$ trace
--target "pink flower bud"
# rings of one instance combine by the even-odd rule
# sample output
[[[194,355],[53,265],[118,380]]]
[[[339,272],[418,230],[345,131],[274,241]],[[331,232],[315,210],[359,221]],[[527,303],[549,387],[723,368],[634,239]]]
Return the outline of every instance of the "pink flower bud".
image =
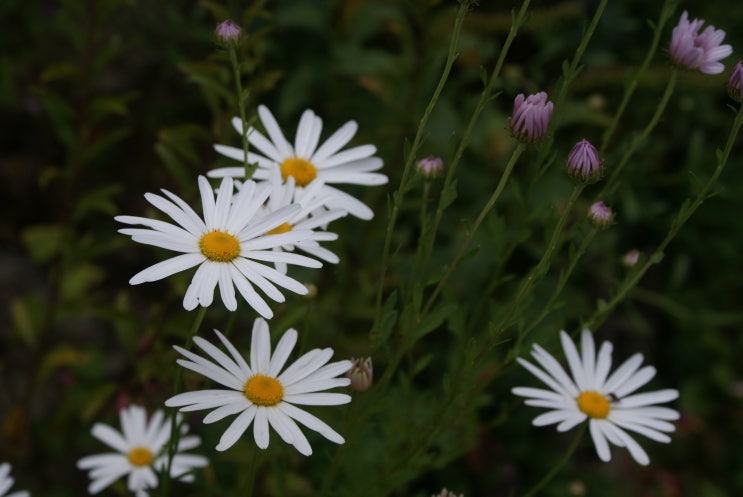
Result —
[[[583,183],[592,183],[600,179],[603,173],[603,160],[599,158],[596,148],[588,141],[583,139],[574,146],[568,156],[566,164],[566,172],[572,179]]]
[[[238,45],[242,34],[241,28],[233,21],[228,19],[218,24],[215,30],[215,35],[219,43],[226,47],[233,47]]]
[[[612,223],[614,219],[614,215],[610,207],[606,206],[601,200],[591,205],[588,212],[588,219],[591,224],[597,228],[604,229],[609,227]]]
[[[510,119],[510,127],[515,137],[523,142],[532,142],[541,139],[547,131],[553,108],[553,104],[547,100],[547,95],[544,91],[527,97],[522,94],[517,95],[515,99],[513,113]]]

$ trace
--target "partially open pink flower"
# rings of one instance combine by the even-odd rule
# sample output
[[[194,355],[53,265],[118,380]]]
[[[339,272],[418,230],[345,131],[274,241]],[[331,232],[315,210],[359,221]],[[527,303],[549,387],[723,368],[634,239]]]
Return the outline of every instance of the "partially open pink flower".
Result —
[[[688,20],[688,13],[684,10],[677,26],[673,29],[671,42],[669,48],[669,54],[674,63],[685,69],[697,69],[704,74],[720,74],[724,69],[724,65],[718,61],[732,54],[732,47],[728,45],[720,45],[725,36],[725,31],[715,29],[713,25],[707,26],[701,34],[698,33],[705,21],[701,19]]]
[[[228,19],[218,24],[215,30],[215,35],[220,44],[226,46],[236,46],[239,42],[242,32],[241,28],[233,21]]]
[[[553,104],[547,100],[547,95],[544,91],[527,97],[522,94],[517,95],[514,102],[513,114],[510,119],[510,127],[516,138],[523,142],[530,142],[540,140],[547,131],[553,108]]]
[[[614,214],[610,207],[609,207],[602,201],[597,201],[590,206],[587,217],[590,223],[595,227],[601,229],[608,228],[613,222],[614,218]]]

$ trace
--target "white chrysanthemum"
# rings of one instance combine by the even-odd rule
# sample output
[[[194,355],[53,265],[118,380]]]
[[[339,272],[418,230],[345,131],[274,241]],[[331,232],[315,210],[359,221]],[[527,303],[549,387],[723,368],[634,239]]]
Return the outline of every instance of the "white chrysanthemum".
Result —
[[[10,477],[11,465],[8,463],[2,463],[0,466],[0,497],[29,497],[30,493],[26,491],[17,491],[6,495],[6,493],[12,486],[14,482],[14,478]]]
[[[78,461],[77,465],[80,470],[90,470],[91,483],[88,489],[90,494],[96,494],[123,476],[127,476],[127,487],[139,497],[148,497],[147,490],[156,488],[158,484],[157,473],[163,472],[168,464],[168,447],[171,431],[171,418],[165,418],[162,410],[156,410],[148,422],[145,409],[139,406],[132,405],[120,410],[121,433],[107,424],[97,423],[92,430],[92,435],[115,450],[115,452],[84,457]],[[181,435],[170,468],[170,477],[184,482],[194,481],[193,469],[206,466],[209,462],[204,456],[181,453],[196,447],[200,444],[200,438],[194,435],[184,436],[189,428],[184,424],[181,429]]]
[[[221,452],[231,447],[252,424],[255,443],[263,450],[269,445],[269,424],[287,444],[293,445],[302,455],[310,455],[312,450],[308,441],[298,426],[297,422],[319,433],[329,440],[339,444],[344,443],[343,437],[318,418],[296,407],[296,405],[338,405],[350,402],[351,398],[346,394],[321,392],[328,389],[349,385],[349,378],[336,378],[351,368],[351,362],[347,360],[327,364],[333,353],[332,349],[315,349],[306,353],[281,372],[297,340],[297,330],[289,329],[282,335],[272,356],[268,323],[259,317],[253,324],[249,365],[236,349],[219,331],[214,330],[229,354],[229,356],[199,336],[193,340],[211,359],[205,358],[176,346],[176,350],[187,358],[176,361],[182,366],[218,382],[228,388],[187,392],[176,395],[165,402],[166,406],[177,407],[182,411],[215,409],[204,417],[204,423],[212,423],[231,415],[238,414],[222,436],[216,449]]]
[[[284,183],[278,169],[274,168],[270,176],[271,194],[261,210],[264,216],[277,211],[284,207],[296,203],[302,208],[297,214],[268,233],[273,234],[284,233],[291,230],[312,230],[315,234],[313,240],[304,240],[274,248],[275,251],[283,250],[288,251],[293,251],[297,248],[321,260],[334,264],[339,263],[339,258],[331,251],[319,245],[317,241],[332,241],[338,238],[337,234],[325,231],[327,225],[331,222],[347,215],[346,211],[342,209],[328,209],[323,205],[324,199],[319,193],[324,183],[320,180],[313,181],[310,185],[302,189],[296,188],[294,178],[290,176]],[[282,274],[286,274],[287,268],[285,263],[277,262],[276,267]]]
[[[340,208],[359,218],[369,220],[374,216],[372,210],[356,198],[329,185],[332,184],[352,184],[372,186],[386,184],[388,180],[386,175],[371,172],[381,168],[384,162],[374,155],[377,147],[369,144],[340,151],[354,136],[358,127],[355,121],[347,122],[318,147],[323,121],[309,109],[302,114],[297,130],[294,147],[287,141],[274,117],[267,107],[260,105],[257,111],[268,138],[252,127],[248,128],[247,137],[251,145],[264,155],[248,151],[249,164],[257,163],[258,167],[253,176],[257,180],[268,180],[272,169],[278,167],[284,180],[290,176],[294,177],[297,187],[305,187],[318,180],[324,183],[318,192],[328,208]],[[244,166],[215,169],[207,174],[211,177],[244,177]],[[213,147],[219,153],[243,163],[244,151],[240,148],[217,144]],[[242,120],[233,117],[232,124],[238,133],[243,133]]]
[[[678,390],[668,389],[630,395],[655,377],[656,369],[650,366],[640,367],[643,360],[642,354],[635,354],[610,375],[612,346],[609,342],[602,343],[597,356],[592,335],[589,330],[583,330],[581,337],[582,354],[578,353],[575,345],[566,332],[561,331],[560,336],[572,377],[568,375],[555,358],[538,345],[533,346],[532,355],[543,370],[520,358],[518,362],[548,386],[551,390],[524,387],[513,388],[512,393],[527,398],[526,405],[552,409],[534,419],[534,426],[543,426],[558,423],[557,431],[564,432],[588,419],[590,433],[598,455],[603,462],[611,459],[609,443],[626,448],[638,463],[646,465],[650,462],[647,454],[625,430],[632,431],[659,442],[670,443],[670,437],[664,432],[674,432],[675,426],[667,421],[679,419],[679,413],[672,409],[655,405],[673,400],[678,397]]]
[[[129,216],[117,216],[115,220],[128,224],[143,225],[150,229],[130,228],[118,230],[122,234],[130,235],[134,241],[184,253],[147,268],[130,279],[131,284],[155,281],[199,265],[183,299],[184,308],[191,311],[198,305],[206,307],[212,304],[215,286],[219,285],[221,297],[227,309],[234,311],[237,307],[234,287],[262,317],[271,318],[273,313],[261,296],[254,290],[254,285],[276,302],[283,302],[285,298],[275,285],[303,295],[308,292],[305,286],[262,262],[284,263],[316,268],[321,267],[322,262],[297,254],[273,251],[275,247],[311,240],[317,235],[309,230],[292,230],[287,233],[268,235],[270,231],[295,217],[302,210],[300,205],[288,205],[264,217],[257,214],[270,193],[270,185],[247,181],[233,200],[233,179],[223,179],[216,198],[206,178],[201,175],[198,180],[204,215],[203,221],[183,200],[166,190],[161,190],[169,198],[149,193],[144,196],[150,203],[173,219],[178,225],[148,218]]]

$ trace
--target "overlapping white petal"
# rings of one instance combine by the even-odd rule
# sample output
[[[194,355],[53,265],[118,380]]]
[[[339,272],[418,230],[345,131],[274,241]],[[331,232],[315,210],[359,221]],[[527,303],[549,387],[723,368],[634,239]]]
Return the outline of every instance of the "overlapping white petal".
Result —
[[[134,241],[171,250],[182,254],[146,268],[131,278],[130,284],[156,281],[176,273],[198,266],[184,297],[184,309],[191,310],[198,306],[209,306],[213,302],[214,290],[218,285],[223,303],[230,310],[236,310],[235,287],[245,301],[263,317],[270,318],[274,315],[264,299],[255,290],[254,285],[275,302],[282,302],[286,299],[276,286],[301,294],[307,294],[307,287],[264,263],[289,264],[316,268],[322,266],[321,261],[298,254],[273,252],[277,248],[307,243],[311,247],[318,235],[310,230],[298,228],[279,235],[265,235],[270,230],[297,217],[302,211],[301,204],[287,204],[267,215],[260,210],[271,193],[270,185],[247,181],[233,198],[233,179],[223,178],[216,197],[206,178],[201,176],[198,181],[203,211],[203,219],[181,199],[164,189],[164,196],[145,194],[146,199],[154,206],[169,216],[176,224],[136,216],[116,216],[116,220],[125,224],[146,226],[143,228],[124,228],[118,232],[131,236]],[[199,244],[202,235],[212,231],[222,231],[234,236],[240,243],[239,257],[227,262],[220,262],[209,259],[201,251]]]
[[[631,431],[656,441],[667,443],[671,439],[666,433],[674,432],[675,426],[667,421],[679,419],[679,413],[672,409],[655,405],[674,400],[678,397],[678,391],[671,389],[632,394],[647,383],[655,376],[656,370],[652,366],[640,367],[643,360],[642,354],[635,354],[623,363],[610,376],[612,345],[604,341],[597,354],[592,334],[588,329],[581,332],[581,353],[567,334],[561,330],[560,338],[568,364],[570,376],[555,358],[538,345],[533,346],[532,354],[538,366],[519,358],[518,362],[548,386],[550,390],[527,387],[517,387],[512,389],[513,394],[527,398],[526,405],[551,409],[534,419],[533,424],[537,426],[556,424],[558,431],[566,431],[588,419],[589,431],[599,458],[605,462],[611,459],[609,444],[625,447],[637,462],[644,465],[650,463],[647,454],[626,431]],[[609,413],[605,418],[591,418],[579,409],[576,398],[584,391],[595,391],[610,401]]]
[[[168,463],[167,450],[171,432],[171,420],[165,417],[162,410],[156,410],[148,421],[145,409],[139,406],[132,405],[120,411],[121,432],[108,425],[99,423],[94,426],[92,432],[93,436],[117,451],[85,457],[78,461],[77,465],[80,470],[88,470],[91,481],[88,490],[90,494],[98,493],[120,478],[126,476],[128,489],[140,497],[149,496],[148,491],[157,487],[158,483],[157,473],[164,471]],[[183,453],[200,445],[200,437],[186,434],[188,429],[187,425],[182,425],[181,434],[170,467],[170,477],[185,482],[193,481],[193,469],[208,465],[208,460],[203,456]],[[129,461],[128,454],[135,448],[145,448],[154,456],[149,464],[136,465]]]
[[[181,393],[167,400],[165,405],[187,411],[214,409],[204,418],[204,423],[212,423],[233,415],[238,415],[224,432],[217,447],[220,452],[230,448],[252,424],[254,441],[258,447],[265,449],[269,442],[269,425],[288,444],[293,445],[302,455],[310,455],[312,450],[305,436],[299,428],[297,422],[337,443],[344,443],[344,438],[319,419],[293,405],[338,405],[350,402],[351,398],[346,394],[322,392],[331,388],[350,385],[349,378],[336,378],[351,368],[352,362],[346,360],[327,364],[334,352],[330,349],[314,349],[304,354],[285,369],[286,362],[297,341],[297,331],[291,328],[283,334],[272,355],[269,328],[265,320],[257,318],[253,325],[249,363],[240,355],[235,347],[218,330],[214,331],[227,352],[199,337],[194,337],[194,342],[208,357],[203,357],[176,346],[176,350],[184,357],[177,361],[179,365],[205,376],[226,388]],[[282,399],[275,405],[256,405],[243,393],[244,386],[256,374],[276,379],[283,389]]]
[[[14,478],[10,476],[11,466],[8,462],[0,464],[0,497],[29,497],[30,493],[26,491],[18,491],[8,494],[5,493],[12,487],[14,482]]]
[[[318,147],[323,121],[309,109],[302,114],[297,130],[293,147],[286,139],[274,117],[267,107],[260,105],[257,111],[268,138],[251,126],[247,131],[247,137],[251,147],[261,153],[248,152],[248,164],[257,163],[258,167],[253,176],[254,180],[267,181],[284,160],[296,157],[308,161],[316,170],[316,178],[304,187],[297,187],[298,192],[316,182],[322,183],[317,194],[327,208],[342,209],[356,217],[367,220],[373,217],[371,209],[356,198],[329,185],[332,184],[350,184],[372,186],[386,184],[388,180],[386,175],[374,172],[382,168],[384,162],[374,155],[377,149],[371,144],[340,150],[350,142],[359,127],[354,121],[347,122]],[[208,172],[209,177],[227,177],[244,178],[244,167],[225,167]],[[240,148],[218,144],[213,147],[218,153],[243,163],[244,151]],[[231,122],[239,135],[244,133],[241,120],[235,117]]]

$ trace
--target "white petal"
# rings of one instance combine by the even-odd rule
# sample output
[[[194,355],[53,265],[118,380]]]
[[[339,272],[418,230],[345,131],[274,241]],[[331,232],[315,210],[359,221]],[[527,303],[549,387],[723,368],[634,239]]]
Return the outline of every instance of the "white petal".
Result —
[[[278,153],[277,157],[270,156],[278,162],[294,155],[293,149],[284,136],[274,117],[267,107],[260,105],[258,108],[258,114],[268,135],[275,146]],[[248,138],[252,138],[250,134]]]
[[[678,391],[673,389],[666,389],[655,391],[642,393],[623,398],[619,405],[623,408],[639,407],[672,401],[678,398]]]
[[[102,423],[97,423],[92,430],[92,435],[116,450],[122,453],[127,453],[130,447],[128,443],[120,433],[110,426]]]
[[[285,414],[307,427],[319,433],[329,440],[339,444],[346,442],[341,435],[336,432],[329,426],[314,416],[288,403],[283,402],[275,406]]]
[[[636,372],[619,387],[612,392],[618,397],[621,398],[633,392],[646,384],[656,375],[656,369],[651,366],[647,366],[642,368]]]
[[[278,377],[279,374],[295,345],[297,340],[298,335],[296,329],[289,329],[284,333],[276,346],[268,368],[267,375],[274,378]]]
[[[150,282],[157,281],[171,275],[191,268],[205,261],[205,257],[200,254],[183,254],[161,262],[151,266],[139,272],[130,279],[129,283],[133,285],[139,284],[145,282]]]
[[[311,158],[311,162],[316,163],[321,163],[327,158],[334,154],[348,143],[353,138],[358,128],[356,121],[348,121],[329,137],[314,153]]]
[[[563,348],[573,379],[579,390],[583,391],[588,389],[587,372],[584,370],[583,363],[573,341],[565,331],[560,331],[560,337]],[[590,335],[590,332],[583,331],[582,336]],[[593,354],[593,349],[592,347],[588,352]],[[592,338],[589,343],[593,344]]]
[[[254,437],[257,446],[262,449],[267,448],[269,443],[269,428],[267,416],[267,412],[268,408],[260,406],[257,409],[253,425]]]
[[[373,155],[376,153],[376,147],[373,145],[367,144],[344,150],[333,155],[324,160],[313,163],[318,170],[320,171],[338,166],[344,164],[364,159]]]
[[[642,354],[638,353],[628,359],[613,373],[608,378],[604,386],[604,392],[608,393],[612,393],[624,383],[640,366],[643,360]]]
[[[349,403],[352,399],[349,395],[337,393],[304,393],[302,394],[288,394],[284,396],[283,400],[289,403],[301,405],[340,405]]]
[[[611,455],[608,443],[602,429],[602,424],[594,419],[589,420],[589,429],[597,454],[602,461],[607,462],[611,461]]]
[[[255,374],[267,375],[270,361],[271,350],[269,329],[268,325],[264,319],[257,318],[254,322],[252,333],[250,356],[250,365]]]
[[[216,448],[217,451],[223,451],[233,446],[250,425],[254,418],[258,408],[254,405],[251,405],[234,420],[223,434]]]

